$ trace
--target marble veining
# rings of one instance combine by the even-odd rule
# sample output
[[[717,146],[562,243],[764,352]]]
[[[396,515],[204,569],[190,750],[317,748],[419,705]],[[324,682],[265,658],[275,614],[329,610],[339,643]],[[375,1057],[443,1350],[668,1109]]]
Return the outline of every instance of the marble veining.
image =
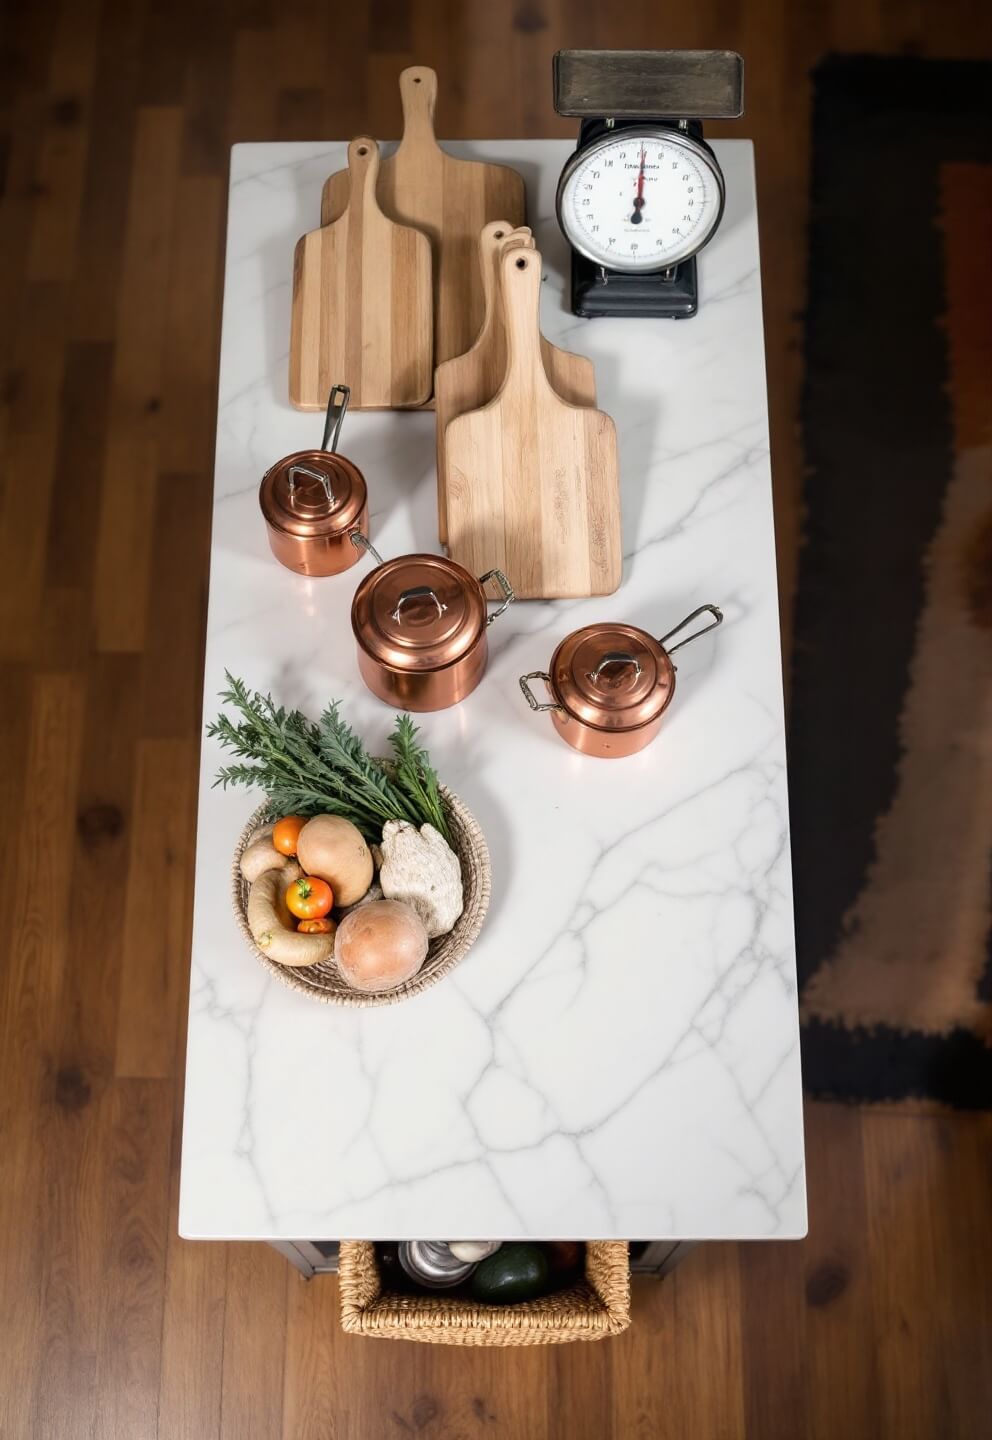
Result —
[[[480,688],[457,709],[422,718],[424,735],[441,773],[481,819],[491,847],[495,887],[486,928],[470,955],[447,980],[401,1006],[352,1011],[319,1005],[280,986],[242,948],[226,893],[230,854],[254,797],[210,788],[222,754],[203,739],[180,1213],[181,1233],[200,1238],[787,1238],[806,1232],[803,1141],[781,677],[752,150],[747,141],[717,143],[728,184],[725,222],[701,260],[702,310],[691,322],[577,320],[564,306],[566,254],[553,214],[554,188],[567,142],[452,143],[452,152],[519,165],[527,178],[529,214],[544,260],[542,319],[548,337],[595,360],[600,404],[617,420],[622,481],[624,584],[609,600],[516,604],[492,627],[490,668]],[[225,668],[314,715],[333,696],[372,745],[383,741],[393,718],[358,679],[349,620],[350,597],[365,564],[331,580],[297,578],[271,560],[256,497],[261,473],[280,455],[319,443],[322,417],[294,412],[287,401],[289,295],[294,241],[317,221],[322,180],[345,162],[344,144],[241,144],[232,159],[205,678],[205,719],[214,714]],[[585,759],[567,748],[521,698],[516,677],[547,665],[558,638],[595,618],[625,619],[662,634],[704,600],[723,606],[725,626],[679,653],[677,695],[652,748],[619,763]],[[389,413],[348,416],[340,446],[367,475],[374,541],[384,555],[436,548],[433,416]]]

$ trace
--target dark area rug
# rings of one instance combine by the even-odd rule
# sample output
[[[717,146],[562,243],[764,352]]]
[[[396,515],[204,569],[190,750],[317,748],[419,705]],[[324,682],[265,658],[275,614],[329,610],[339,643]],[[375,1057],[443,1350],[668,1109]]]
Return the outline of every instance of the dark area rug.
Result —
[[[805,1083],[810,1094],[858,1101],[890,1101],[918,1097],[970,1109],[992,1108],[992,947],[989,942],[992,859],[992,64],[874,57],[830,57],[814,75],[813,159],[803,421],[806,468],[804,540],[797,599],[790,735],[790,764]]]

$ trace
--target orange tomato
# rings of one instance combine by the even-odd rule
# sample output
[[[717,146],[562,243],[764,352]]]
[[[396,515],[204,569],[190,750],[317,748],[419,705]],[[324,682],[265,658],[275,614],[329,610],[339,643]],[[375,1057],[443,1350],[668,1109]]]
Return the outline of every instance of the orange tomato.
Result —
[[[281,819],[275,824],[272,835],[272,842],[275,848],[284,854],[292,856],[296,854],[297,845],[300,832],[307,822],[305,817],[291,815]]]
[[[325,933],[332,933],[336,927],[329,918],[317,918],[300,920],[297,925],[298,932],[306,934]]]
[[[324,916],[331,910],[333,902],[333,894],[330,886],[319,877],[302,876],[290,884],[286,893],[286,903],[291,913],[301,919],[308,920]]]

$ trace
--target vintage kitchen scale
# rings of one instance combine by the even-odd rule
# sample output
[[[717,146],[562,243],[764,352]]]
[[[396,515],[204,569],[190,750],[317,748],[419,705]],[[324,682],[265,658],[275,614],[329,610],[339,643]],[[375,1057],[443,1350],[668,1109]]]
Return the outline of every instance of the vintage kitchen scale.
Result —
[[[696,255],[710,241],[723,216],[725,189],[719,162],[702,137],[702,119],[739,117],[743,112],[743,60],[732,51],[618,51],[564,50],[554,56],[554,105],[560,115],[581,118],[578,146],[561,173],[556,202],[558,220],[572,250],[571,303],[575,315],[683,318],[696,314],[699,301]]]

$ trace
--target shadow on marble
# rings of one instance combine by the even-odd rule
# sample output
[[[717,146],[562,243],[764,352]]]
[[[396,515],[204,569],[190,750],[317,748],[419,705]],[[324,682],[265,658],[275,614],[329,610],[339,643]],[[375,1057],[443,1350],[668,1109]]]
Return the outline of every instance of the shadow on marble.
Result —
[[[468,807],[481,826],[490,854],[492,873],[492,885],[489,909],[482,933],[484,938],[487,927],[499,919],[508,895],[514,871],[515,852],[510,828],[506,815],[506,806],[515,803],[513,797],[500,794],[478,778],[479,766],[469,766],[470,780],[458,789],[459,796]]]

